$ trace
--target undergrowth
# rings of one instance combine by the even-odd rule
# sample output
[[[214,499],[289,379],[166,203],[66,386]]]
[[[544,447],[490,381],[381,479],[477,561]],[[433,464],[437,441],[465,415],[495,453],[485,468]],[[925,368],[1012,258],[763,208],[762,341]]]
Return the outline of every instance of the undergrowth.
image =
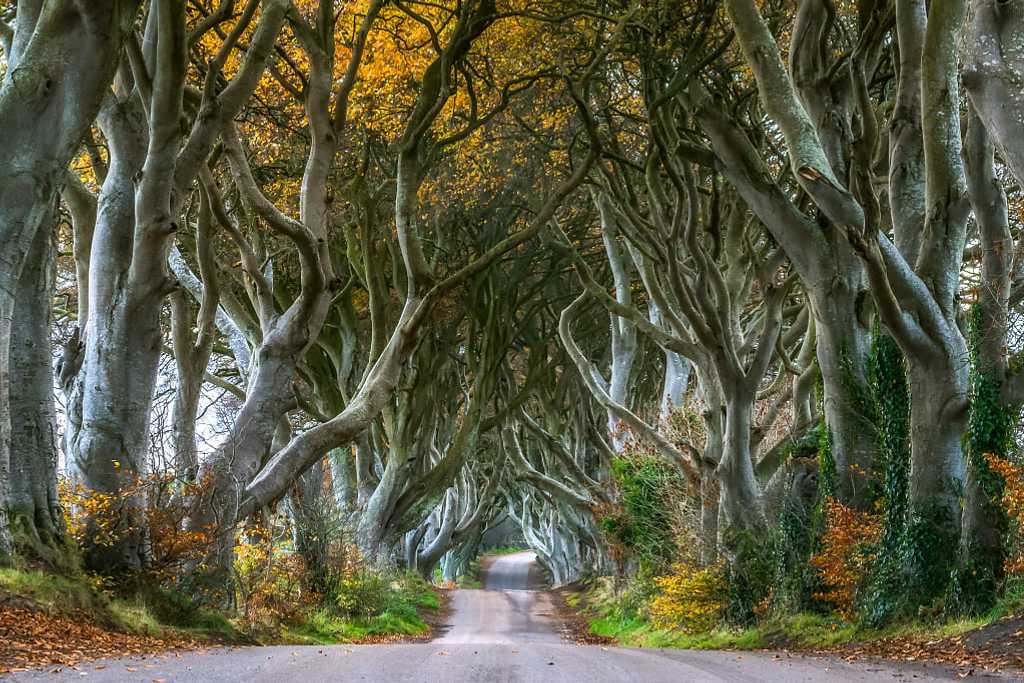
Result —
[[[288,641],[315,644],[328,644],[422,636],[429,633],[430,627],[423,617],[423,610],[435,611],[441,607],[437,592],[424,579],[414,572],[406,573],[390,580],[375,574],[364,572],[345,579],[336,587],[332,601],[326,601],[323,606],[309,613],[302,622],[286,629],[282,637]]]
[[[17,596],[46,611],[79,618],[84,617],[105,628],[131,634],[167,638],[210,639],[233,642],[244,640],[239,631],[224,616],[196,605],[183,596],[161,589],[148,589],[129,596],[113,596],[102,590],[86,574],[62,575],[26,568],[9,568],[0,568],[0,595]]]
[[[720,649],[750,650],[771,648],[826,649],[851,644],[868,643],[879,639],[906,637],[924,640],[935,640],[958,635],[987,625],[1024,610],[1024,580],[1007,586],[1002,597],[990,611],[975,618],[928,621],[915,621],[891,625],[884,628],[873,628],[848,622],[835,614],[801,613],[768,616],[754,625],[743,628],[716,626],[696,632],[688,632],[684,629],[659,627],[631,593],[638,589],[631,587],[625,591],[617,591],[611,579],[600,579],[593,582],[583,591],[567,598],[568,603],[586,617],[592,634],[613,639],[622,646],[645,648]]]

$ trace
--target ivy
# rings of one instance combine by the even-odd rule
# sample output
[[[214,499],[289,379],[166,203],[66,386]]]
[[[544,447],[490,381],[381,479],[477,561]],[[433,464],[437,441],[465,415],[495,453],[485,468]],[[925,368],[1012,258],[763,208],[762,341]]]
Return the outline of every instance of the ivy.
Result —
[[[613,460],[611,472],[620,494],[618,507],[600,520],[601,528],[614,544],[624,549],[637,561],[641,573],[647,575],[661,572],[671,564],[678,551],[673,528],[674,496],[685,487],[678,472],[659,460],[645,457],[631,458],[620,457]]]
[[[879,468],[882,473],[883,484],[881,498],[883,513],[883,527],[878,558],[865,591],[861,611],[868,624],[876,625],[886,622],[902,609],[907,593],[904,580],[906,551],[905,543],[909,510],[910,454],[910,399],[905,359],[894,339],[876,327],[869,363],[869,374],[878,424]]]
[[[774,533],[756,535],[750,532],[727,529],[723,534],[724,545],[730,558],[725,568],[725,575],[728,588],[728,598],[724,616],[730,623],[741,626],[751,624],[766,613],[772,600],[777,577],[778,558],[780,553],[779,540]]]
[[[1004,478],[990,467],[987,456],[1005,459],[1012,448],[1016,414],[1002,401],[1000,373],[997,368],[985,362],[979,353],[984,326],[982,306],[976,305],[972,308],[968,328],[968,340],[971,364],[971,406],[964,448],[973,481],[980,488],[980,503],[982,516],[993,523],[1000,538],[1005,538],[1009,528],[1007,513],[1000,504],[1005,488]],[[977,614],[990,609],[994,604],[1006,557],[1005,544],[983,544],[974,539],[967,539],[967,546],[950,588],[951,605],[961,614]]]

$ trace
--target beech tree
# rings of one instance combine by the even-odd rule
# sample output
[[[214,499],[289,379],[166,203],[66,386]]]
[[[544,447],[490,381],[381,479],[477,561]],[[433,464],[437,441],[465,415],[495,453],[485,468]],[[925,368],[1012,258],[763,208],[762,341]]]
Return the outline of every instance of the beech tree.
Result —
[[[430,580],[463,575],[495,528],[515,525],[556,585],[599,574],[645,581],[668,572],[716,575],[731,590],[729,620],[752,621],[765,607],[824,609],[816,557],[836,535],[839,516],[880,529],[852,604],[836,609],[875,625],[942,605],[951,615],[989,610],[1009,580],[1015,523],[1003,504],[1024,398],[1016,324],[1024,294],[1020,232],[1022,167],[1016,9],[995,0],[799,2],[444,0],[155,0],[93,8],[46,1],[2,5],[0,123],[9,152],[0,189],[0,555],[34,554],[54,564],[81,550],[87,570],[125,581],[150,578],[231,610],[240,560],[257,543],[302,565],[302,589],[326,597],[337,587],[337,572],[411,570]]]

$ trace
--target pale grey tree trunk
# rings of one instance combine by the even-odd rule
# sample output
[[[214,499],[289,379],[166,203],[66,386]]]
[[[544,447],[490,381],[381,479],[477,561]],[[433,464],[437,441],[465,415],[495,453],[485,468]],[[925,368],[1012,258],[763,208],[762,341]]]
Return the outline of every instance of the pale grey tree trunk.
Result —
[[[1009,377],[1007,336],[1009,325],[1009,305],[1015,247],[1010,228],[1006,193],[995,173],[995,151],[992,139],[973,104],[969,106],[968,126],[964,155],[968,188],[982,248],[981,266],[982,278],[975,309],[972,313],[974,355],[971,427],[977,432],[970,435],[966,478],[964,486],[959,565],[960,581],[964,584],[965,611],[979,612],[992,608],[999,582],[1004,577],[1006,552],[1004,547],[1005,517],[998,497],[999,483],[984,460],[986,452],[1001,458],[1005,455],[1007,433],[1016,420],[1020,405],[1007,391]]]
[[[47,222],[68,164],[99,107],[103,93],[112,79],[123,31],[138,4],[127,0],[86,6],[53,1],[19,3],[17,22],[7,55],[7,68],[0,90],[0,129],[5,131],[5,162],[0,170],[0,560],[5,559],[13,546],[7,516],[10,479],[10,431],[11,427],[9,357],[14,298],[22,267],[38,230]]]
[[[873,429],[864,410],[870,390],[867,379],[868,356],[870,349],[871,314],[861,266],[857,263],[852,276],[839,276],[826,285],[815,288],[810,297],[814,312],[817,337],[817,358],[822,378],[824,415],[837,480],[834,484],[838,499],[848,505],[863,507],[869,499],[869,475],[877,454],[876,439],[864,437]],[[852,258],[852,252],[845,253]]]
[[[52,300],[55,281],[55,251],[52,212],[51,219],[38,230],[18,283],[10,349],[12,386],[11,401],[11,486],[10,511],[12,523],[20,538],[36,551],[45,555],[59,542],[63,524],[56,488],[57,447],[50,334]]]
[[[872,439],[863,439],[864,414],[856,392],[846,390],[847,386],[866,387],[866,351],[870,345],[870,310],[861,267],[849,246],[841,243],[838,235],[826,236],[817,224],[800,212],[775,185],[766,186],[751,180],[769,173],[759,155],[740,127],[718,110],[708,94],[698,87],[687,104],[706,133],[723,166],[723,173],[784,249],[804,284],[814,314],[817,337],[817,355],[825,389],[825,419],[830,431],[840,494],[850,502],[867,490],[862,472],[868,472],[878,450]]]
[[[111,150],[111,165],[103,184],[90,264],[90,315],[85,335],[85,357],[79,379],[81,417],[72,440],[72,456],[88,488],[119,496],[145,473],[150,411],[162,344],[160,320],[164,299],[179,286],[167,270],[168,255],[178,223],[181,206],[225,123],[231,120],[252,92],[275,41],[286,8],[281,1],[267,0],[240,70],[223,90],[215,87],[224,62],[257,8],[252,2],[209,66],[198,114],[187,137],[182,125],[188,42],[184,1],[169,0],[149,6],[143,55],[129,60],[101,123]],[[119,540],[112,545],[87,542],[86,562],[91,568],[113,573],[137,569],[145,560],[143,505],[142,495],[126,496],[122,518],[117,521]]]
[[[632,322],[613,313],[609,313],[611,345],[610,377],[608,388],[609,397],[616,404],[629,408],[632,369],[637,349],[637,336],[635,327]],[[592,195],[599,211],[601,232],[606,255],[612,272],[616,301],[623,306],[631,306],[631,281],[629,273],[630,261],[629,253],[618,241],[619,237],[608,198],[603,192],[593,191]],[[607,415],[608,431],[613,448],[620,453],[625,447],[628,437],[619,429],[620,417],[610,408]]]
[[[667,350],[663,352],[665,368],[661,398],[659,405],[659,419],[663,424],[669,419],[673,411],[681,407],[684,403],[685,395],[689,386],[689,382],[692,371],[692,367],[689,361],[677,353]]]
[[[133,285],[130,271],[135,233],[135,179],[142,170],[146,156],[147,125],[138,101],[118,101],[111,96],[98,119],[109,146],[109,168],[100,195],[90,261],[89,314],[84,333],[84,357],[68,407],[69,464],[89,490],[115,496],[145,474],[151,403],[162,339],[158,303],[139,310],[139,297],[152,283]],[[115,523],[118,542],[97,546],[87,539],[87,563],[92,569],[133,570],[144,564],[144,500],[137,494],[124,501],[124,516]]]
[[[963,71],[963,83],[972,103],[1018,181],[1024,183],[1024,90],[1020,87],[1024,76],[1024,14],[1017,2],[1001,0],[971,0],[964,38]]]
[[[439,524],[431,541],[416,556],[416,569],[425,579],[430,580],[439,561],[448,549],[459,520],[458,509],[458,495],[455,489],[449,489],[445,496],[441,507]]]
[[[748,533],[756,535],[763,532],[768,527],[763,510],[760,488],[755,478],[750,443],[753,402],[753,396],[742,390],[726,392],[723,448],[721,461],[717,467],[720,484],[719,495],[720,509],[726,528],[722,529],[722,533]]]

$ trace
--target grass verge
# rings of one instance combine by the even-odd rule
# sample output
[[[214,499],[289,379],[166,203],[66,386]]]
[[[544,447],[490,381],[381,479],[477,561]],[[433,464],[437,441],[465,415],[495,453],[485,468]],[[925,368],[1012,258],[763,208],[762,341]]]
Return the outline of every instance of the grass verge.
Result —
[[[325,645],[343,643],[365,643],[426,638],[431,634],[432,623],[437,622],[443,607],[441,593],[417,575],[409,573],[385,585],[371,601],[375,606],[366,613],[357,613],[335,606],[323,606],[307,615],[303,623],[285,628],[282,638],[287,642]]]
[[[934,622],[924,621],[900,624],[881,629],[871,629],[846,622],[836,617],[810,613],[803,613],[766,618],[757,625],[743,629],[717,628],[707,632],[689,634],[674,630],[657,628],[636,609],[622,609],[622,600],[615,597],[606,581],[597,580],[584,587],[564,594],[565,602],[583,618],[591,635],[610,639],[623,646],[645,648],[717,649],[751,650],[756,649],[786,649],[816,651],[840,650],[852,646],[867,646],[884,641],[888,644],[904,643],[910,648],[919,644],[936,645],[946,642],[958,642],[999,622],[1018,619],[1024,608],[1024,583],[1009,587],[1002,599],[990,612],[977,618]]]

